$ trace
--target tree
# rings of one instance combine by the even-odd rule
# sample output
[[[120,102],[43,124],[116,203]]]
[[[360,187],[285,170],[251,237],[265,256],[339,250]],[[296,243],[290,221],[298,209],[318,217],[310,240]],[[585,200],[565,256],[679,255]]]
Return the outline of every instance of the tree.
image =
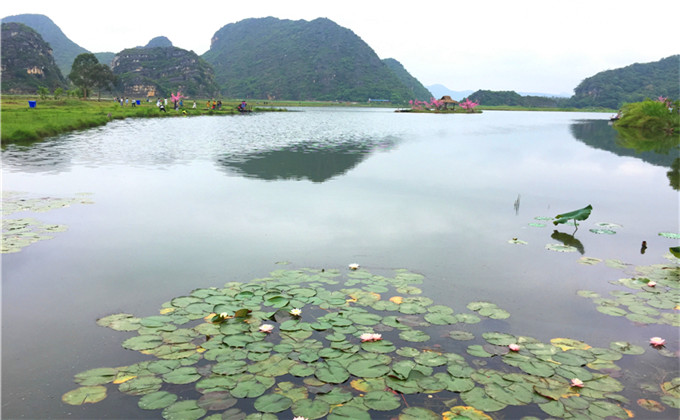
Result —
[[[71,72],[68,77],[77,87],[81,89],[84,98],[88,97],[92,88],[99,88],[98,99],[101,95],[101,89],[110,89],[115,81],[115,77],[109,67],[104,64],[100,64],[95,55],[90,53],[84,53],[77,56],[73,63]]]

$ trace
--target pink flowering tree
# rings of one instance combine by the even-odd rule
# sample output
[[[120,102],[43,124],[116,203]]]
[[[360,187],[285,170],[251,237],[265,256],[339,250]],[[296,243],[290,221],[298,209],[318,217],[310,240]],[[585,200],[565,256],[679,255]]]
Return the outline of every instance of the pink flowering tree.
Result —
[[[474,112],[474,108],[480,104],[475,102],[469,100],[469,98],[466,98],[465,101],[459,103],[459,106],[469,112]]]
[[[183,98],[185,98],[179,91],[175,94],[172,94],[171,92],[171,99],[174,105],[174,108],[177,109],[178,102]]]

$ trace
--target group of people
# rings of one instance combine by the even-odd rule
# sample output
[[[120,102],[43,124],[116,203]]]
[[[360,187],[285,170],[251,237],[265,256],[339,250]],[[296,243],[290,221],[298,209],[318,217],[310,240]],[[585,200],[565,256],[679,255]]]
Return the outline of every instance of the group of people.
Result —
[[[125,97],[126,98],[120,97],[121,98],[116,97],[114,100],[119,103],[121,107],[130,105],[130,103],[132,107],[135,107],[137,102],[136,100]]]

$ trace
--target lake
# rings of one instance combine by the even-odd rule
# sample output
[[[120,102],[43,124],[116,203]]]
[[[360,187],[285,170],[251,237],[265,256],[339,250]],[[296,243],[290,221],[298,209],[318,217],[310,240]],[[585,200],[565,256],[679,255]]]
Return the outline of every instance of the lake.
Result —
[[[468,346],[489,344],[481,335],[490,332],[532,337],[543,343],[565,337],[609,350],[615,341],[643,347],[644,354],[622,354],[614,363],[588,372],[615,378],[626,387],[615,396],[597,396],[598,403],[618,405],[635,413],[637,418],[678,418],[678,411],[659,387],[679,376],[677,312],[663,302],[655,309],[628,308],[615,300],[625,293],[666,293],[677,298],[677,270],[657,286],[613,284],[620,279],[641,277],[635,267],[677,266],[678,260],[668,255],[680,232],[678,191],[671,186],[671,166],[678,157],[678,145],[662,151],[637,151],[621,144],[607,114],[589,113],[487,111],[474,115],[396,113],[388,109],[334,108],[299,108],[292,111],[230,116],[114,121],[106,126],[56,137],[28,146],[10,145],[3,148],[3,219],[36,219],[23,229],[52,237],[2,255],[2,418],[159,418],[162,410],[141,410],[138,397],[119,392],[118,385],[106,384],[108,396],[97,404],[66,405],[60,397],[78,386],[73,375],[95,368],[128,366],[154,357],[120,347],[137,333],[100,327],[97,319],[122,312],[141,317],[156,316],[164,303],[195,290],[267,277],[271,271],[309,268],[352,276],[347,264],[360,264],[358,272],[390,277],[401,268],[424,277],[417,287],[434,304],[479,317],[477,323],[460,322],[436,328],[473,334],[468,341],[439,336],[426,343],[411,342],[406,345],[462,355],[476,368],[523,372],[497,362],[503,353],[486,357]],[[536,403],[486,411],[491,418],[549,417]],[[551,224],[556,215],[589,206],[593,207],[590,217],[575,226]],[[430,410],[440,414],[444,405],[469,406],[459,393],[444,391]],[[495,319],[468,307],[469,302],[491,302],[512,316]],[[600,309],[609,305],[656,319],[616,316]],[[200,397],[191,387],[165,386],[185,400]],[[373,418],[395,417],[406,404],[397,409],[371,412]],[[647,345],[654,335],[667,339],[661,350]],[[37,207],[54,201],[57,207],[38,213]],[[236,406],[253,413],[251,400]],[[278,411],[280,418],[293,418],[291,411]],[[479,390],[489,386],[476,380]]]

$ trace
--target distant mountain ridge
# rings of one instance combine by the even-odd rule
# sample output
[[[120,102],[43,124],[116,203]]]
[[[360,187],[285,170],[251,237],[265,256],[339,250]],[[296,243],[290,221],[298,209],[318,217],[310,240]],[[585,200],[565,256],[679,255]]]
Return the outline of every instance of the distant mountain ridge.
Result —
[[[226,25],[215,33],[210,48],[202,57],[212,65],[222,92],[229,97],[310,100],[366,101],[370,98],[389,100],[396,103],[406,102],[413,97],[413,93],[364,41],[350,30],[340,26],[328,19],[320,18],[310,21],[301,20],[295,21],[269,17],[248,19]]]

